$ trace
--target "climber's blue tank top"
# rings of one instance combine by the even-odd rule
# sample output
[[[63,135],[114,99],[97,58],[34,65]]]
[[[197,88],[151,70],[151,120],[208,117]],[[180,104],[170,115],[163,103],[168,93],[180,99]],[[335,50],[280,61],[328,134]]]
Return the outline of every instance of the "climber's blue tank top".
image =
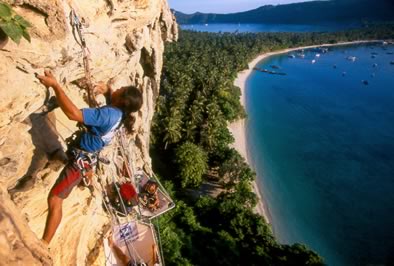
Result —
[[[83,123],[90,131],[82,134],[80,142],[80,148],[86,151],[91,152],[95,152],[100,150],[106,145],[108,145],[114,136],[116,130],[119,126],[121,122],[123,114],[121,110],[117,108],[110,106],[106,106],[99,108],[88,108],[82,109],[83,117]]]

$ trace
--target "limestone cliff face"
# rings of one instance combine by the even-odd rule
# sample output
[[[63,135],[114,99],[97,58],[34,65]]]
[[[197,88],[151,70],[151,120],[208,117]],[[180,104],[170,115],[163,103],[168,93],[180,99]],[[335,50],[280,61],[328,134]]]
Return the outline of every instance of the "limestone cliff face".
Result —
[[[35,26],[31,29],[32,43],[22,41],[19,47],[10,41],[0,52],[0,265],[103,265],[105,261],[102,248],[102,234],[108,227],[109,221],[102,208],[101,199],[97,193],[92,195],[87,189],[75,188],[63,206],[63,220],[50,246],[50,251],[40,243],[40,239],[44,228],[47,211],[46,199],[49,191],[62,169],[65,148],[64,141],[75,129],[75,123],[70,122],[59,109],[44,115],[41,108],[48,94],[46,88],[41,85],[34,76],[35,72],[42,73],[45,68],[50,68],[67,93],[80,109],[87,106],[83,99],[86,92],[77,86],[80,79],[84,77],[81,46],[75,40],[70,22],[70,15],[71,6],[84,20],[84,32],[91,59],[90,64],[94,82],[112,80],[113,88],[118,88],[125,85],[134,85],[143,91],[144,104],[136,119],[133,154],[135,166],[150,172],[150,158],[148,153],[150,125],[154,110],[154,103],[159,91],[164,42],[177,40],[177,26],[166,0],[97,0],[93,1],[71,0],[16,0],[7,2],[13,5],[16,11],[31,22]]]

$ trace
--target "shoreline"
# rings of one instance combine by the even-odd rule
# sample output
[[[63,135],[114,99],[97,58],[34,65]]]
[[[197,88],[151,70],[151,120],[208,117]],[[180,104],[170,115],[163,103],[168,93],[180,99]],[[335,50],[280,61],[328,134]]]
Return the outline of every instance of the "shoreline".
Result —
[[[325,47],[369,43],[379,42],[382,40],[358,40],[360,41],[343,42],[332,44],[322,44],[291,48],[261,54],[247,64],[249,68],[238,73],[237,77],[234,82],[234,85],[240,88],[241,93],[240,100],[241,104],[246,111],[246,99],[245,101],[246,84],[247,80],[252,72],[254,67],[262,60],[274,55],[282,54],[298,50],[320,47]],[[241,119],[227,125],[235,140],[231,147],[235,148],[244,158],[250,167],[255,171],[253,166],[249,157],[249,152],[247,146],[246,129],[245,124],[247,119]],[[267,203],[262,196],[261,189],[262,185],[261,185],[256,175],[256,179],[252,185],[253,192],[258,196],[258,203],[255,208],[255,212],[263,217],[270,226],[272,224]]]

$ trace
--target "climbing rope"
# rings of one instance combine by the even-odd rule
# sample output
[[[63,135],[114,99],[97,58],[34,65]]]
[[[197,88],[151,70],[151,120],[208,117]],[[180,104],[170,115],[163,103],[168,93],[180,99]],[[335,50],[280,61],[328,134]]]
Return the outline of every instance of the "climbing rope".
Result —
[[[88,101],[89,107],[96,107],[99,105],[96,101],[93,96],[93,85],[91,75],[89,62],[90,60],[90,53],[88,47],[87,47],[85,38],[83,32],[83,25],[81,20],[73,8],[71,8],[70,16],[71,24],[73,28],[73,34],[75,39],[77,43],[81,46],[83,55],[83,60],[84,70],[87,88],[88,96]]]

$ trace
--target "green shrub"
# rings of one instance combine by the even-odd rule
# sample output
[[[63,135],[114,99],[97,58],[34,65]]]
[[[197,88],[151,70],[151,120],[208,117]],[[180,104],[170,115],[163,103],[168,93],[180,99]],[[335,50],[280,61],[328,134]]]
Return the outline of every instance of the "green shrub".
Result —
[[[27,29],[32,26],[29,22],[19,15],[6,3],[0,2],[0,27],[3,32],[16,43],[19,44],[22,37],[23,37],[30,43],[31,39]]]
[[[185,142],[176,149],[176,162],[178,166],[178,176],[181,180],[181,184],[183,188],[190,187],[197,187],[201,185],[202,180],[202,176],[208,168],[207,161],[207,156],[203,149],[196,145],[190,142]]]

